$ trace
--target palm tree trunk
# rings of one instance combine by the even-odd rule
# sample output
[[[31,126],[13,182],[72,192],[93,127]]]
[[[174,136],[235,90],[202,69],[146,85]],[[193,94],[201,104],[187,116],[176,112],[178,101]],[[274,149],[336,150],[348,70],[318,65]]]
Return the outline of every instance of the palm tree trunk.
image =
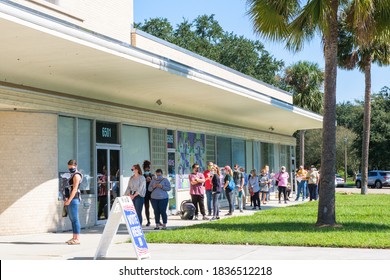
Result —
[[[368,166],[369,153],[370,131],[371,105],[371,56],[367,55],[364,59],[365,67],[365,94],[364,113],[363,130],[362,153],[362,170],[361,174],[362,181],[361,194],[367,194],[367,188]]]
[[[300,130],[300,165],[305,166],[305,135],[306,130]]]
[[[336,156],[336,89],[337,67],[337,40],[338,28],[337,13],[339,4],[339,0],[330,0],[330,7],[328,23],[329,28],[328,32],[324,36],[325,75],[324,94],[324,106],[323,129],[323,139],[321,163],[321,178],[320,176],[321,185],[319,189],[319,198],[318,213],[316,226],[332,226],[336,224],[335,205],[335,182],[334,178],[335,174]]]

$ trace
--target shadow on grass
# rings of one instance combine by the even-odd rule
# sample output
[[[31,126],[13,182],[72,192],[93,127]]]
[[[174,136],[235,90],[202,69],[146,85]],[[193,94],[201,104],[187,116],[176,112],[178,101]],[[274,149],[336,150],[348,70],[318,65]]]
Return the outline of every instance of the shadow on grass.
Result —
[[[213,223],[201,224],[183,228],[177,228],[177,230],[182,230],[207,229],[226,232],[227,231],[252,232],[273,232],[277,231],[282,232],[348,232],[352,231],[363,232],[369,232],[390,231],[390,226],[381,224],[369,223],[360,223],[356,222],[352,223],[344,223],[339,227],[316,227],[313,223],[295,222],[282,222],[260,223],[239,223],[241,222],[225,224],[214,222]]]

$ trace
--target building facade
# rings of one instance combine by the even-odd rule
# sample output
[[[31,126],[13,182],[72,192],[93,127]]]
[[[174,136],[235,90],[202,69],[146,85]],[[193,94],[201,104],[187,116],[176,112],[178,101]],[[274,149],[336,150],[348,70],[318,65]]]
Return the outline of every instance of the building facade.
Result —
[[[291,136],[296,130],[322,127],[322,117],[293,106],[291,95],[287,93],[192,53],[131,28],[133,20],[133,3],[129,0],[116,1],[115,6],[104,0],[64,1],[60,0],[46,1],[42,0],[14,1],[0,0],[0,25],[2,37],[0,57],[0,161],[3,168],[0,190],[0,235],[70,230],[69,220],[62,218],[62,202],[59,195],[62,178],[66,176],[68,159],[76,159],[84,175],[81,185],[82,197],[80,212],[82,228],[98,224],[99,192],[101,187],[107,188],[107,211],[114,196],[124,194],[133,164],[151,160],[153,169],[162,168],[174,187],[170,197],[170,210],[174,212],[182,200],[189,198],[187,177],[192,164],[197,162],[205,169],[207,160],[215,162],[220,166],[238,164],[249,170],[253,168],[259,170],[266,164],[276,172],[282,164],[292,173],[295,167],[295,139]],[[98,180],[103,175],[107,175],[107,183],[103,186]]]

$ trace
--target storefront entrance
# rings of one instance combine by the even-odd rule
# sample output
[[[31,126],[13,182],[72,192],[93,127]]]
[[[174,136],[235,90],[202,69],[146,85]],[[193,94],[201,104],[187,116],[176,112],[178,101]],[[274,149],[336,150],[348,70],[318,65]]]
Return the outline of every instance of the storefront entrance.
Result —
[[[97,165],[96,169],[97,173],[96,176],[97,180],[96,184],[97,188],[96,192],[97,194],[97,220],[105,220],[108,218],[111,206],[116,197],[120,195],[120,147],[116,146],[97,146],[97,153],[96,157],[97,161]]]

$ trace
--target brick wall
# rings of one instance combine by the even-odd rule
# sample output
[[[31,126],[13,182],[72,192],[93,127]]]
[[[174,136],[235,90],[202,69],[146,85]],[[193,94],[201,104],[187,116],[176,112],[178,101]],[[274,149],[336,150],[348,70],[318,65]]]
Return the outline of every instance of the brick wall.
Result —
[[[53,114],[9,112],[0,112],[0,164],[2,171],[0,183],[0,235],[23,233],[30,233],[44,230],[54,230],[56,224],[57,194],[58,194],[57,165],[57,116]]]

